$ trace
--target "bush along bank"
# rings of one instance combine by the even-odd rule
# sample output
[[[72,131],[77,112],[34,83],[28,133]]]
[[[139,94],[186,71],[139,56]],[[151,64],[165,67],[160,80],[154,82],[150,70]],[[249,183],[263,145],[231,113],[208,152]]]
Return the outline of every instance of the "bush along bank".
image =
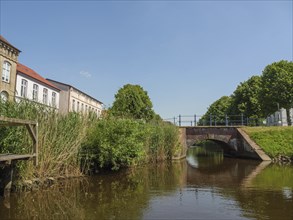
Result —
[[[272,158],[273,162],[289,163],[293,161],[293,127],[244,127],[243,129],[251,138],[253,140]]]
[[[87,140],[84,144],[82,150],[82,155],[86,155],[85,161],[90,161],[91,169],[97,171],[101,169],[105,169],[118,170],[119,168],[133,166],[150,162],[154,162],[172,158],[173,155],[180,149],[178,139],[179,133],[177,127],[161,121],[155,121],[146,123],[142,120],[136,120],[124,118],[107,117],[103,119],[98,120],[88,133]]]
[[[95,169],[95,171],[105,169],[117,170],[123,167],[128,167],[140,164],[162,160],[171,159],[173,154],[179,149],[178,136],[178,129],[174,126],[163,122],[159,120],[147,123],[141,120],[125,119],[110,117],[99,119],[93,114],[86,114],[70,113],[66,115],[59,114],[53,109],[49,109],[41,105],[26,101],[19,102],[21,103],[0,102],[0,114],[7,117],[24,119],[37,120],[38,124],[39,164],[36,168],[31,162],[18,162],[15,174],[20,185],[31,185],[32,182],[36,185],[51,184],[56,180],[54,179],[81,176]],[[30,151],[31,141],[29,135],[24,127],[0,127],[0,153],[12,153],[25,154]]]

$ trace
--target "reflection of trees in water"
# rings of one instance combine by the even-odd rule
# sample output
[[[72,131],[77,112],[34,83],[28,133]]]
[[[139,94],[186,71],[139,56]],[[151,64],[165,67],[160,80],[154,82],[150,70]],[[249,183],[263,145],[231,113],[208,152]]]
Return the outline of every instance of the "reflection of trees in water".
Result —
[[[187,155],[187,160],[189,160],[191,159],[197,162],[197,167],[205,167],[216,166],[222,163],[224,158],[222,150],[218,148],[214,148],[204,147],[196,146],[198,147],[194,147],[188,150]]]
[[[249,188],[239,192],[240,193],[236,193],[235,197],[244,211],[244,215],[249,217],[253,217],[259,219],[293,219],[293,166],[291,165],[282,166],[274,164],[272,164],[255,177],[252,181]]]
[[[247,180],[259,167],[259,161],[254,161],[226,159],[219,166],[204,167],[196,169],[187,165],[186,161],[171,164],[165,163],[127,170],[116,173],[101,174],[93,177],[81,179],[73,179],[62,182],[47,190],[42,190],[11,195],[11,206],[10,210],[6,208],[0,202],[0,218],[7,219],[124,219],[139,219],[143,218],[144,211],[149,207],[149,203],[152,198],[163,195],[167,196],[174,193],[180,187],[192,186],[200,191],[202,189],[206,190],[210,189],[220,196],[236,203],[241,208],[243,217],[254,219],[293,219],[293,194],[292,190],[293,178],[293,166],[282,166],[270,165],[263,170],[250,181],[250,184],[242,186],[243,181]],[[204,197],[205,202],[208,198]]]
[[[85,219],[85,211],[82,207],[80,200],[83,194],[87,189],[88,185],[86,181],[71,179],[73,180],[66,181],[52,187],[52,188],[45,190],[40,190],[32,192],[25,192],[17,194],[12,194],[10,198],[10,210],[5,209],[4,207],[0,207],[1,218],[8,219],[29,219],[33,218],[40,219],[63,219],[65,215],[65,217],[69,219]]]
[[[157,165],[126,170],[116,173],[103,174],[85,179],[74,179],[62,182],[63,185],[55,186],[50,189],[11,195],[11,208],[9,210],[0,205],[1,218],[7,219],[24,218],[28,219],[32,218],[43,219],[138,219],[142,218],[144,209],[147,208],[152,195],[149,193],[150,189],[156,189],[155,195],[175,191],[178,186],[184,184],[181,179],[187,179],[184,178],[186,167],[185,162],[170,164],[164,163]]]
[[[244,217],[258,219],[293,219],[293,214],[292,210],[293,206],[293,166],[280,166],[272,164],[272,165],[267,166],[253,178],[247,186],[238,187],[237,183],[233,186],[238,188],[233,190],[227,183],[226,187],[222,186],[219,189],[219,193],[226,198],[234,200],[242,210]],[[247,173],[244,179],[245,182],[251,173],[250,168],[240,168]],[[252,173],[262,165],[256,166]]]
[[[235,193],[234,197],[243,211],[243,216],[251,218],[260,219],[281,219],[283,220],[288,219],[293,220],[293,214],[292,210],[293,206],[293,202],[292,198],[286,198],[281,190],[275,191],[249,190],[244,191],[240,191]]]

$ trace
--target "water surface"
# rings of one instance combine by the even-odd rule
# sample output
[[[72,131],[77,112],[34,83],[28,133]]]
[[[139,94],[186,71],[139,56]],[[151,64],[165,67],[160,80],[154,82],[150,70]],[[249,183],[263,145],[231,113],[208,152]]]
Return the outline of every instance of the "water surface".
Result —
[[[221,152],[211,152],[201,148],[190,149],[187,159],[179,162],[155,164],[115,173],[101,174],[90,178],[72,179],[61,182],[48,189],[22,193],[12,194],[9,201],[0,200],[0,219],[138,219],[289,219],[293,220],[293,167],[274,165],[251,160],[239,160],[228,158],[224,158]]]

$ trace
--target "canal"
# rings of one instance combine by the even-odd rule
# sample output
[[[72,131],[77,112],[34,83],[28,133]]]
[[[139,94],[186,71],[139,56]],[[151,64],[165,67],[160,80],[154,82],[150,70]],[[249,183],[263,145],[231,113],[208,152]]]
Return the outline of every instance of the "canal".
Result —
[[[186,160],[169,163],[161,163],[157,165],[150,165],[133,169],[125,170],[115,173],[106,173],[88,178],[66,180],[58,183],[47,189],[12,194],[9,201],[0,199],[0,219],[139,219],[276,219],[293,219],[293,165],[279,165],[250,160],[241,160],[229,158],[224,158],[222,152],[217,150],[212,151],[207,148],[196,147],[189,150]]]

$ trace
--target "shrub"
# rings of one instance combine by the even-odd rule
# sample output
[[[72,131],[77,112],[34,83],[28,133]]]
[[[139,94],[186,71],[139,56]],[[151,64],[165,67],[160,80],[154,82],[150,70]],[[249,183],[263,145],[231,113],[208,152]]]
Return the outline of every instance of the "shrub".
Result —
[[[84,143],[83,154],[86,158],[92,162],[92,165],[96,165],[100,168],[110,168],[115,171],[121,167],[127,167],[151,161],[155,161],[167,159],[171,159],[178,145],[178,131],[176,127],[162,122],[160,123],[146,123],[140,120],[115,118],[110,117],[97,121],[95,126],[91,129],[87,137],[87,141]]]

